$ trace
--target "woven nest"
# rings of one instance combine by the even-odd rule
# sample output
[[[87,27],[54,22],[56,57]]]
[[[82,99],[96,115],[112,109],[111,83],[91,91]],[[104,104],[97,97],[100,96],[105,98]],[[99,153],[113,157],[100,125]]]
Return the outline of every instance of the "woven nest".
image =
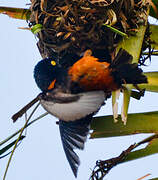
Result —
[[[127,34],[131,33],[141,25],[145,23],[145,21],[143,18],[143,13],[146,13],[147,7],[147,3],[143,0],[31,0],[31,16],[30,20],[29,25],[32,26],[36,24],[42,24],[43,28],[37,35],[39,40],[37,44],[40,52],[43,58],[52,56],[58,58],[59,60],[68,55],[74,57],[80,56],[86,49],[90,49],[94,52],[99,50],[103,50],[107,51],[111,55],[115,49],[115,48],[122,37],[106,27],[105,24],[113,27]]]

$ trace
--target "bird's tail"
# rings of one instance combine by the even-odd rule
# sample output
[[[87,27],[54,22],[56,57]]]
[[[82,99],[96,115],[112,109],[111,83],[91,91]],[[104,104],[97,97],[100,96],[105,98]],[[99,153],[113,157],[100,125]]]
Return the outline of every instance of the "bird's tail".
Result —
[[[132,65],[132,60],[133,58],[128,52],[123,49],[120,49],[116,57],[113,61],[110,66],[111,67],[113,76],[116,82],[120,85],[125,83],[126,84],[134,84],[147,83],[147,78],[144,74],[143,76],[142,68],[141,70],[136,63],[133,63]]]

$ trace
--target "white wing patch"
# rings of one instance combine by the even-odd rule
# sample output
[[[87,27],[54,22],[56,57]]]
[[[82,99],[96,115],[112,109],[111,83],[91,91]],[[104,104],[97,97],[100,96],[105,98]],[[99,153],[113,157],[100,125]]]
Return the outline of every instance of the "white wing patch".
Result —
[[[67,121],[72,121],[83,118],[84,117],[92,113],[94,113],[98,111],[104,102],[105,98],[105,93],[102,91],[90,91],[92,92],[79,93],[80,97],[77,101],[68,103],[54,103],[53,101],[49,101],[41,100],[41,103],[45,110],[49,112],[49,113],[62,120]]]

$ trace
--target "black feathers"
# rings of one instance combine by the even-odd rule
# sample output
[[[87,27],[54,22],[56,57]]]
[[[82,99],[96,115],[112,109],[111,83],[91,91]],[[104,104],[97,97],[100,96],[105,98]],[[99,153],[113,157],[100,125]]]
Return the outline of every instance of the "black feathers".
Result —
[[[62,83],[63,81],[64,80],[60,78],[64,78],[65,80],[65,76],[64,76],[66,72],[66,70],[62,68],[57,64],[56,63],[53,59],[54,58],[47,58],[45,59],[44,59],[38,62],[39,63],[35,66],[34,71],[34,75],[35,81],[38,87],[43,91],[47,91],[49,86],[53,80],[57,80]],[[54,63],[56,64],[52,64],[52,60]]]
[[[103,63],[109,56],[103,55],[105,50],[99,50],[93,53],[93,55],[99,57],[99,66],[104,67],[103,71],[105,70],[105,77],[102,78],[97,85],[94,83],[97,78],[104,73],[100,73],[100,69],[94,62],[95,76],[91,76],[90,72],[84,82],[87,82],[88,77],[92,86],[98,86],[95,91],[93,88],[88,91],[81,86],[80,85],[81,81],[79,80],[73,82],[69,73],[69,65],[67,68],[66,62],[70,60],[70,64],[75,63],[79,57],[72,54],[71,56],[65,55],[65,59],[62,59],[61,64],[58,64],[50,58],[47,58],[39,62],[35,67],[34,74],[35,80],[39,88],[43,91],[43,95],[40,101],[41,104],[47,112],[48,112],[59,119],[59,126],[63,147],[68,161],[76,178],[77,176],[77,172],[80,162],[78,155],[74,151],[75,149],[79,149],[83,150],[86,139],[89,132],[90,126],[91,121],[94,114],[100,109],[104,102],[107,97],[106,89],[109,95],[112,90],[116,90],[120,88],[122,84],[128,83],[132,84],[147,83],[147,78],[143,74],[141,69],[139,68],[137,64],[132,64],[133,57],[126,51],[121,48],[116,57],[111,64],[107,63],[109,65],[107,66]],[[94,68],[89,64],[93,65],[93,61],[89,63],[89,61],[85,61],[89,67],[86,69],[90,71]],[[106,79],[109,83],[106,88],[102,85],[100,90],[100,84],[105,82]],[[82,69],[79,65],[76,69],[79,69],[82,75]],[[75,70],[74,75],[78,76],[79,72]],[[84,83],[87,87],[89,84]],[[111,58],[108,59],[111,61]]]
[[[71,122],[67,122],[60,120],[59,122],[59,126],[61,137],[62,142],[65,153],[68,161],[75,176],[76,177],[77,177],[77,173],[80,162],[78,155],[74,152],[74,149],[84,149],[84,144],[87,138],[87,136],[89,132],[92,115],[88,116],[79,120]]]
[[[124,84],[134,84],[147,83],[147,79],[145,75],[143,75],[142,71],[138,66],[136,63],[131,64],[132,60],[132,56],[126,51],[122,49],[120,49],[116,57],[113,61],[111,65],[110,66],[112,70],[112,74],[114,77],[115,83],[116,81],[119,85]]]

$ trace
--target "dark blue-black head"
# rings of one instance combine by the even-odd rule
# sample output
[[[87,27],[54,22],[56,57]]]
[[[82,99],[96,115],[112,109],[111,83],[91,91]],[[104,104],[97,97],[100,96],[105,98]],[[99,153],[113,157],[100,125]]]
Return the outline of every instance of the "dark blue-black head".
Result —
[[[35,81],[38,87],[43,91],[47,91],[48,89],[48,88],[52,82],[61,76],[62,68],[51,58],[48,58],[44,59],[37,63],[37,64],[34,69],[34,75]]]

